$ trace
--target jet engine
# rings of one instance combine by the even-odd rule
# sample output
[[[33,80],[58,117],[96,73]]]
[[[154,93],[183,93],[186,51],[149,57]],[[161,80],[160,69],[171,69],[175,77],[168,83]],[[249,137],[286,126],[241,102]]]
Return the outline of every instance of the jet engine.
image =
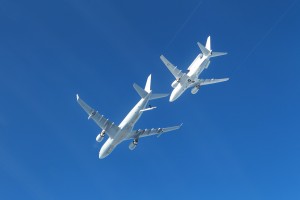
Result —
[[[194,87],[191,91],[192,94],[196,94],[199,90],[200,89],[200,85],[198,85]]]
[[[105,130],[101,130],[103,131],[101,133],[97,135],[96,140],[97,142],[101,142],[103,139],[105,134]]]
[[[175,88],[178,84],[179,83],[178,80],[176,80],[171,84],[172,88]]]
[[[129,148],[130,150],[134,150],[136,147],[138,143],[138,139],[134,139],[132,143],[130,143]]]

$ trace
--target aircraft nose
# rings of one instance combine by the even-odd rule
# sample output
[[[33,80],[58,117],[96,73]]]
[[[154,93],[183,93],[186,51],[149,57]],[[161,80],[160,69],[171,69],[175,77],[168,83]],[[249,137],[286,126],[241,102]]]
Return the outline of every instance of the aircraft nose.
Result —
[[[174,90],[171,94],[169,101],[172,102],[174,101],[178,98],[179,94],[178,96],[178,91],[176,90]]]
[[[102,148],[99,152],[99,159],[102,159],[106,157],[107,155],[107,154]]]
[[[175,101],[174,95],[171,95],[169,101],[171,102]]]
[[[102,159],[106,157],[108,155],[104,155],[106,154],[100,151],[99,154],[99,159]]]

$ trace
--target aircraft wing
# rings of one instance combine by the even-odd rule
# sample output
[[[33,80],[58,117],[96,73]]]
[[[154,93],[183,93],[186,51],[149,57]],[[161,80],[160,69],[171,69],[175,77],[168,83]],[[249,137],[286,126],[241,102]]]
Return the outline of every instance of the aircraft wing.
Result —
[[[80,100],[78,93],[77,95],[77,101],[79,104],[85,111],[89,116],[88,119],[93,119],[97,125],[107,133],[110,138],[114,138],[117,132],[121,129],[102,115],[96,111],[87,104],[81,99]]]
[[[145,137],[149,136],[156,135],[159,137],[162,134],[171,131],[179,129],[182,125],[182,124],[178,126],[169,127],[165,128],[157,128],[147,129],[143,129],[133,130],[129,136],[125,139],[133,139]]]
[[[200,85],[205,85],[218,83],[222,82],[227,81],[230,79],[228,78],[224,78],[220,79],[201,79],[200,81]]]
[[[177,79],[181,78],[184,73],[176,67],[170,62],[162,55],[161,54],[160,58],[162,61],[173,75],[176,79]]]

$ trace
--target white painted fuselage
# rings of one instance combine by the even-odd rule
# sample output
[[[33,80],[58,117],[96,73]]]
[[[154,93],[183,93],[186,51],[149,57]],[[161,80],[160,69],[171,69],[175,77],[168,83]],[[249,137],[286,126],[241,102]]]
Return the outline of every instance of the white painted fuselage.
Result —
[[[150,95],[151,97],[151,93],[152,92],[148,93],[146,97],[141,99],[132,109],[120,124],[119,126],[120,130],[119,131],[113,139],[109,137],[100,150],[99,154],[99,158],[101,159],[106,157],[113,151],[115,147],[127,138],[127,137],[131,132],[134,126],[143,113],[141,110],[145,109],[149,101]]]
[[[208,68],[208,67],[210,63],[210,59],[209,61],[210,55],[206,56],[202,54],[199,54],[194,60],[191,64],[188,69],[189,71],[188,73],[183,75],[180,79],[181,80],[176,80],[178,83],[174,88],[171,94],[170,98],[170,102],[172,102],[174,101],[182,95],[186,89],[190,88],[198,79],[199,75],[201,74],[204,69]]]

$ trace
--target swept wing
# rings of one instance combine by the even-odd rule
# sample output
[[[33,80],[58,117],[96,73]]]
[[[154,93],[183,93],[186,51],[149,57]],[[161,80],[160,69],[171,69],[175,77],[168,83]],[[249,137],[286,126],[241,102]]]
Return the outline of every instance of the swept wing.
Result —
[[[181,78],[184,73],[176,67],[170,62],[162,55],[161,54],[160,58],[162,61],[173,75],[176,79],[177,79]]]
[[[155,135],[159,136],[164,133],[175,130],[179,129],[182,125],[182,124],[178,126],[169,127],[165,128],[157,128],[147,129],[143,129],[133,130],[126,139],[135,139],[139,138],[144,137]]]
[[[87,104],[81,99],[80,100],[78,93],[77,95],[77,101],[79,104],[85,111],[89,116],[88,119],[93,119],[97,125],[107,133],[110,138],[114,138],[119,131],[121,129],[112,122],[96,111]]]
[[[222,82],[227,81],[230,79],[228,78],[224,78],[220,79],[201,79],[200,82],[201,85],[205,85],[218,83]]]
[[[218,83],[226,81],[230,80],[228,79],[230,78],[225,78],[217,79],[211,78],[213,79],[200,79],[194,80],[196,81],[192,84],[188,86],[190,87],[194,87],[198,85],[206,85]]]

